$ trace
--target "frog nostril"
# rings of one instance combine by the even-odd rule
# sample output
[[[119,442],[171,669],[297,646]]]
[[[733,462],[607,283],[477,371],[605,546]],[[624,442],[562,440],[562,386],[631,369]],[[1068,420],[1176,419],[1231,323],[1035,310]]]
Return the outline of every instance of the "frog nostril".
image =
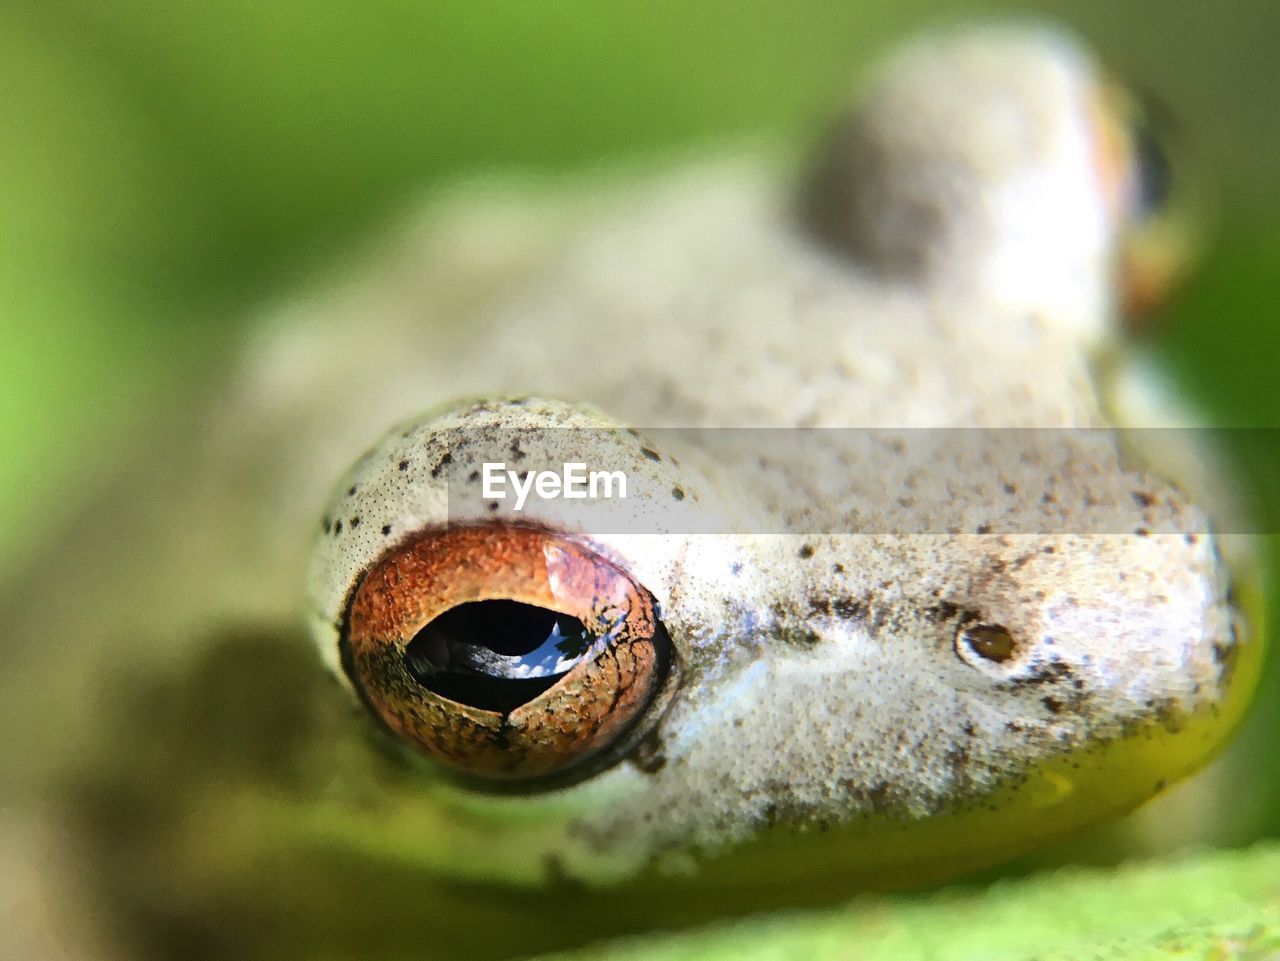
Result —
[[[975,655],[983,659],[997,664],[1006,662],[1014,656],[1017,646],[1012,634],[1003,625],[995,624],[978,623],[961,626],[957,631],[955,638],[956,651],[963,659],[968,660],[967,654]]]

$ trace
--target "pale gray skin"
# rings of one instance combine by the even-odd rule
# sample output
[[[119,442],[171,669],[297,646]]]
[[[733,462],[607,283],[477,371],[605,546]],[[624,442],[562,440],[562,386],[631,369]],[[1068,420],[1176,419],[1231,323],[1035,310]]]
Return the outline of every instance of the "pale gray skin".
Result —
[[[1129,413],[1098,389],[1097,358],[1119,347],[1111,283],[1122,215],[1105,199],[1093,148],[1097,67],[1072,41],[1047,31],[985,30],[921,42],[884,66],[807,192],[763,165],[732,158],[629,183],[554,193],[492,186],[459,190],[350,283],[269,312],[191,451],[156,485],[173,499],[129,532],[140,549],[87,553],[75,610],[42,611],[29,635],[83,639],[78,667],[115,656],[97,612],[111,609],[111,636],[152,639],[130,655],[172,665],[223,623],[288,630],[304,616],[335,676],[345,601],[362,572],[399,538],[438,523],[502,519],[482,499],[462,497],[473,463],[448,445],[453,427],[502,438],[529,430],[528,457],[626,471],[635,495],[585,512],[581,501],[531,501],[521,518],[578,537],[616,562],[656,597],[677,658],[676,684],[588,776],[553,790],[506,796],[460,788],[421,758],[395,839],[430,875],[534,885],[566,877],[594,884],[621,882],[648,869],[673,878],[757,838],[886,815],[914,825],[980,800],[1046,762],[1117,743],[1149,724],[1201,714],[1223,701],[1238,643],[1225,575],[1204,515],[1174,486],[1136,467],[1107,432],[1061,435],[1049,503],[1026,490],[1047,474],[960,441],[929,462],[862,432],[833,432],[817,460],[765,456],[751,434],[666,432],[667,427],[1106,427]],[[995,664],[956,641],[973,620],[1004,625],[1017,641],[1017,657]],[[93,718],[73,697],[51,722],[75,729]],[[1056,834],[1057,799],[1048,800],[1039,834]],[[391,425],[397,425],[345,475],[346,465]],[[798,871],[820,878],[833,867],[818,858]],[[1074,513],[1086,488],[1100,517]],[[997,533],[1012,509],[1014,534]],[[591,430],[537,435],[561,425]]]

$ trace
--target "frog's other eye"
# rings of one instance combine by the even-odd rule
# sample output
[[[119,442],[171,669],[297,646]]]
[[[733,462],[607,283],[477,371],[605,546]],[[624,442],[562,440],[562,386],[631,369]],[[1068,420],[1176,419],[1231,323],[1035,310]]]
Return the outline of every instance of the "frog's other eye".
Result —
[[[1168,151],[1148,119],[1144,117],[1130,125],[1130,138],[1134,171],[1134,182],[1132,204],[1135,219],[1140,220],[1159,216],[1167,210],[1172,194],[1172,183],[1173,169]]]
[[[1149,316],[1165,303],[1194,260],[1198,202],[1179,151],[1172,147],[1174,125],[1156,101],[1135,97],[1116,85],[1106,84],[1099,93],[1096,124],[1097,164],[1103,194],[1119,229],[1118,278],[1120,306],[1132,326],[1141,327]]]
[[[672,665],[672,648],[651,595],[613,562],[571,539],[540,529],[492,525],[429,530],[391,550],[366,572],[350,600],[343,639],[343,659],[348,675],[373,713],[400,738],[452,770],[480,779],[525,781],[561,774],[634,739],[646,716],[655,714]]]
[[[954,642],[956,653],[964,661],[975,667],[989,667],[993,665],[1003,665],[1018,655],[1018,645],[1010,631],[1002,625],[983,623],[968,623],[960,626],[956,632]]]

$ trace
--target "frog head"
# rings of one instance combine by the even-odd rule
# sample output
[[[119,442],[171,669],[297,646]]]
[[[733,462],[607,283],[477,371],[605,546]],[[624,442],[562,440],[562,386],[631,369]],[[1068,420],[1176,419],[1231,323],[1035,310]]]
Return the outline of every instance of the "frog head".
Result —
[[[332,670],[424,771],[423,806],[465,811],[485,836],[462,867],[472,878],[547,879],[546,872],[601,884],[690,872],[759,885],[826,877],[879,885],[912,883],[997,860],[1135,805],[1200,764],[1247,696],[1257,645],[1246,641],[1206,517],[1173,486],[1131,465],[1111,429],[710,429],[643,432],[566,402],[524,398],[477,400],[395,428],[343,478],[326,511],[312,560],[313,633]],[[591,494],[588,470],[619,480],[619,491]],[[493,480],[513,462],[508,489]]]

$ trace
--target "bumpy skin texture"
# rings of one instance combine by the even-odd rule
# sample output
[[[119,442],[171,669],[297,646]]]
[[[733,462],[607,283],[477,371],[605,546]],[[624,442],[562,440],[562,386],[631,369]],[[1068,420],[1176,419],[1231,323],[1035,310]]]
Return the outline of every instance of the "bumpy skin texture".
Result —
[[[1128,810],[1204,761],[1231,729],[1248,696],[1261,644],[1243,633],[1206,518],[1177,487],[1138,466],[1109,430],[1117,411],[1095,382],[1094,360],[1112,346],[1111,271],[1123,214],[1094,143],[1096,68],[1072,42],[1047,32],[981,31],[924,42],[887,64],[804,188],[744,160],[726,160],[625,185],[559,195],[467,190],[441,203],[393,254],[346,287],[273,312],[184,456],[170,456],[122,499],[122,538],[59,558],[59,579],[84,585],[80,602],[16,620],[20,639],[71,638],[79,677],[114,656],[98,612],[111,609],[110,635],[130,638],[129,656],[170,668],[178,722],[152,725],[129,769],[114,786],[144,812],[130,828],[100,827],[109,888],[162,944],[170,925],[236,956],[306,952],[398,957],[404,944],[432,944],[444,956],[495,957],[874,886],[914,884],[990,864],[1078,826]],[[381,738],[347,691],[319,689],[305,665],[252,638],[292,638],[303,611],[326,664],[346,684],[340,653],[348,600],[364,571],[401,540],[431,526],[516,519],[473,493],[482,453],[514,443],[531,467],[577,460],[628,473],[634,494],[585,509],[583,501],[531,501],[519,519],[578,539],[616,564],[655,598],[677,657],[677,686],[591,777],[527,796],[473,791]],[[1036,469],[1017,443],[972,444],[963,431],[887,434],[849,428],[1061,428]],[[214,691],[213,708],[255,691],[219,739],[205,736],[196,707]],[[227,634],[229,660],[178,682],[181,655]],[[1014,654],[997,662],[974,653],[972,629],[999,625]],[[47,724],[92,730],[91,702],[68,696]],[[19,714],[31,696],[12,689],[3,709]],[[267,862],[306,883],[279,885]]]

